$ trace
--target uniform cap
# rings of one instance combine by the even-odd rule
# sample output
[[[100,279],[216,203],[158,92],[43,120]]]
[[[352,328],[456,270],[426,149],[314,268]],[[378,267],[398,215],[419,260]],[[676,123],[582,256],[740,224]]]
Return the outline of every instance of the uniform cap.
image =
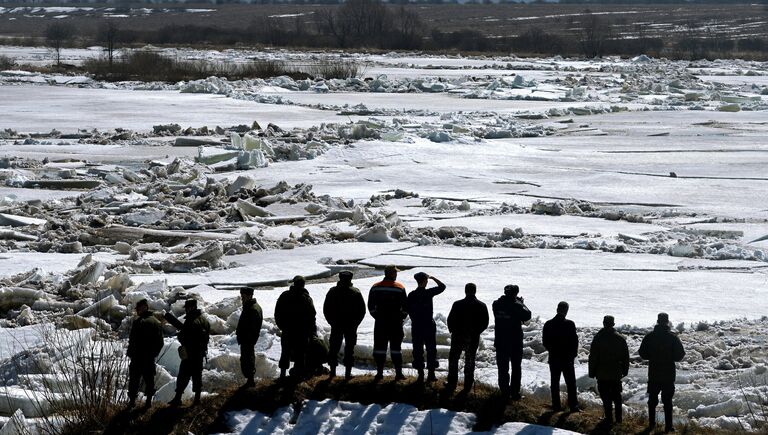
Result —
[[[397,272],[401,271],[394,265],[387,265],[384,269],[385,274],[388,274]]]
[[[669,323],[669,315],[663,312],[658,314],[657,319],[657,324],[662,325],[668,325]]]
[[[605,317],[604,315],[603,324],[605,326],[613,326],[615,325],[615,321],[614,317],[610,315],[606,315]]]
[[[417,281],[425,280],[429,278],[429,276],[427,273],[423,272],[419,272],[415,274],[414,275],[414,279]]]
[[[291,282],[294,284],[305,284],[306,281],[304,276],[298,275],[294,277]]]
[[[508,284],[510,285],[506,285],[504,288],[505,293],[509,292],[518,293],[519,291],[519,286],[518,286],[514,284]]]
[[[348,270],[341,270],[338,275],[340,279],[345,279],[349,280],[352,279],[353,275],[353,272]]]
[[[195,299],[187,299],[184,304],[184,307],[187,308],[197,308],[197,300]]]
[[[245,294],[253,295],[254,293],[254,289],[251,287],[241,287],[240,289],[240,293]]]

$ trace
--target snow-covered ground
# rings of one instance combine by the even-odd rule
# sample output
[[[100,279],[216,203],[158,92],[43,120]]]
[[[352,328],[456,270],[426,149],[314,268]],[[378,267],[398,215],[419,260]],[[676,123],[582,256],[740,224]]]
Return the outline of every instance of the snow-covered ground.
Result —
[[[436,275],[448,284],[448,291],[435,300],[440,360],[445,369],[449,339],[444,318],[468,281],[478,283],[478,297],[490,305],[507,283],[517,283],[537,319],[527,326],[524,393],[548,398],[548,372],[540,335],[541,322],[554,315],[558,300],[567,300],[580,331],[581,347],[577,369],[582,402],[595,403],[594,383],[585,376],[588,344],[605,314],[613,314],[629,339],[632,353],[660,310],[668,312],[689,352],[678,375],[677,417],[728,429],[750,424],[749,405],[765,399],[768,269],[768,94],[764,63],[743,61],[671,62],[646,58],[601,60],[432,57],[393,53],[384,55],[325,55],[365,62],[367,79],[295,81],[286,77],[232,82],[215,78],[187,83],[99,83],[90,78],[0,71],[0,223],[0,299],[9,329],[70,315],[56,326],[127,332],[129,304],[146,295],[155,309],[180,313],[180,299],[189,292],[202,300],[214,328],[205,382],[209,391],[236,379],[238,350],[232,332],[238,316],[236,286],[253,285],[267,318],[259,345],[259,376],[274,377],[281,343],[271,319],[277,297],[291,277],[302,273],[318,309],[338,270],[352,268],[364,296],[386,263],[408,268],[400,277],[410,290],[416,269]],[[361,414],[373,418],[370,433],[386,433],[395,415],[402,429],[421,434],[428,414],[440,413],[445,433],[462,433],[472,428],[472,416],[393,405],[382,409],[328,401],[310,402],[295,427],[284,426],[290,409],[268,416],[251,413],[232,414],[233,431],[278,429],[291,433],[353,429]],[[249,58],[316,59],[321,55],[296,52],[203,51],[178,49],[173,53],[191,58],[242,62]],[[645,366],[636,358],[623,388],[629,405],[644,408]],[[478,379],[493,386],[496,381],[491,329],[484,334],[478,362]],[[360,329],[357,373],[371,371],[372,319],[367,316]],[[169,337],[159,398],[168,396],[178,364]],[[23,63],[43,61],[40,49],[0,49]],[[73,62],[99,53],[92,49],[64,52]],[[536,429],[506,425],[496,433],[536,433]],[[20,350],[5,346],[0,355],[5,361]],[[325,336],[329,327],[320,314],[317,325]],[[16,379],[9,374],[2,381],[13,386]],[[406,336],[406,362],[411,348]]]

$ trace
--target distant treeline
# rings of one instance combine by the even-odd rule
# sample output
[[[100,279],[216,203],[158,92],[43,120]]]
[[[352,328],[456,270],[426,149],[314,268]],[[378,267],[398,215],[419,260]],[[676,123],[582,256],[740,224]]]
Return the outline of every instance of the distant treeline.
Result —
[[[526,55],[553,55],[595,57],[607,55],[635,56],[641,54],[679,59],[722,58],[735,57],[758,59],[768,59],[768,37],[732,38],[690,23],[686,31],[664,38],[645,34],[642,28],[632,34],[616,33],[614,24],[608,16],[586,12],[577,21],[569,22],[567,28],[526,27],[521,29],[519,34],[507,36],[489,35],[473,29],[449,31],[429,27],[422,19],[417,8],[385,4],[379,0],[350,0],[335,9],[320,9],[291,17],[258,17],[246,28],[221,27],[206,25],[167,25],[158,29],[144,30],[120,27],[120,20],[106,20],[97,33],[89,35],[77,34],[77,29],[63,20],[49,24],[46,34],[47,43],[55,49],[64,46],[98,44],[108,47],[110,54],[115,48],[145,44],[166,45],[264,45],[280,47],[311,48],[404,50],[480,52]]]

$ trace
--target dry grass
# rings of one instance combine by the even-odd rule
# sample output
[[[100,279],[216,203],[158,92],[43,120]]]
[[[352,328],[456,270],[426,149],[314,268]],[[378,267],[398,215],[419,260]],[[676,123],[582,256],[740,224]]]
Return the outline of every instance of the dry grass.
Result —
[[[475,430],[487,431],[506,422],[523,422],[561,428],[582,433],[614,435],[625,434],[639,434],[648,435],[662,433],[661,429],[651,432],[647,430],[644,418],[628,416],[622,425],[610,428],[602,425],[602,409],[588,408],[578,413],[552,412],[546,403],[527,397],[517,402],[508,401],[501,397],[497,389],[479,384],[468,394],[444,391],[441,383],[419,384],[412,378],[396,383],[393,378],[386,378],[380,382],[375,382],[372,376],[359,376],[347,381],[342,378],[329,379],[325,376],[319,376],[298,384],[269,380],[260,381],[255,388],[246,390],[233,389],[219,396],[205,398],[199,406],[176,409],[158,405],[144,415],[138,412],[120,414],[110,425],[104,433],[117,434],[146,434],[150,427],[154,433],[199,433],[228,432],[224,414],[230,411],[246,409],[256,410],[268,414],[274,413],[277,409],[307,400],[322,400],[329,399],[367,404],[379,404],[383,406],[395,402],[409,404],[420,409],[442,408],[454,411],[470,412],[477,415]],[[677,428],[679,434],[721,435],[728,432],[706,430],[698,427],[686,426]]]

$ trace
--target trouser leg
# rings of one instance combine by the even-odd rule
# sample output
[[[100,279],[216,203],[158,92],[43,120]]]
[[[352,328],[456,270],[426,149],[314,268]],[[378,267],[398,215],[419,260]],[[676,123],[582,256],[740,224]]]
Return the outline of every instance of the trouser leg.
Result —
[[[290,366],[294,338],[284,332],[281,339],[281,353],[279,361],[279,368],[283,370],[287,370]]]
[[[203,362],[204,356],[195,356],[193,362],[193,366],[191,367],[192,373],[191,372],[192,388],[193,392],[198,393],[202,392],[202,380]]]
[[[144,380],[145,386],[145,395],[147,400],[151,400],[155,393],[155,385],[156,365],[153,357],[152,359],[146,361],[143,365],[143,371],[142,376]]]
[[[332,368],[338,366],[338,356],[341,346],[343,335],[341,328],[337,327],[332,327],[330,336],[329,341],[329,346],[328,363]]]
[[[479,345],[479,337],[472,337],[466,342],[466,346],[464,348],[465,359],[464,372],[464,384],[466,389],[471,388],[474,383],[474,374],[476,362],[476,356]]]
[[[346,367],[350,367],[354,366],[354,350],[356,345],[357,339],[357,327],[345,330],[344,335],[344,355],[343,362]]]
[[[601,399],[605,417],[608,422],[613,421],[612,410],[613,396],[613,392],[611,386],[611,381],[603,381],[597,380],[598,391]]]
[[[496,347],[496,355],[498,374],[498,381],[499,387],[503,394],[508,395],[510,388],[510,376],[509,372],[511,355],[508,349],[503,347]]]
[[[451,344],[449,353],[448,372],[448,384],[455,386],[458,382],[458,369],[459,361],[462,351],[463,344],[461,338],[453,335],[451,340]]]
[[[563,377],[567,387],[568,403],[569,408],[573,410],[578,407],[578,399],[576,386],[575,371],[574,364],[572,360],[564,363],[561,367]]]
[[[662,389],[661,398],[662,400],[665,418],[665,429],[668,431],[673,428],[673,405],[672,400],[674,395],[675,389],[674,383],[670,383],[664,385]]]
[[[622,402],[622,384],[620,379],[614,382],[613,396],[612,401],[614,405],[615,411],[615,416],[616,422],[621,423],[623,415]]]
[[[255,372],[255,348],[253,343],[242,343],[240,347],[241,356],[240,357],[240,364],[242,373],[245,378],[251,380],[254,378]]]
[[[403,328],[401,323],[397,323],[392,325],[390,333],[390,349],[392,360],[397,372],[400,373],[402,369],[403,361],[401,348],[404,335]]]
[[[309,342],[309,337],[305,336],[301,336],[303,337],[298,337],[296,341],[293,346],[294,352],[293,356],[294,358],[294,366],[293,370],[297,376],[304,376],[307,366],[307,354]]]
[[[374,328],[374,338],[373,357],[376,363],[379,373],[383,370],[385,362],[388,343],[387,331],[381,321],[376,321]]]
[[[191,358],[187,356],[187,358],[181,361],[179,368],[179,372],[177,377],[176,392],[177,394],[181,394],[186,388],[192,376]]]
[[[423,370],[425,367],[424,356],[424,352],[425,338],[426,334],[424,330],[415,328],[412,328],[413,359],[413,363],[412,364],[414,369]]]
[[[141,378],[143,374],[141,363],[137,358],[131,358],[129,365],[129,371],[128,394],[128,398],[134,401],[138,394]]]
[[[561,367],[559,362],[555,361],[549,361],[550,379],[550,385],[552,405],[553,409],[561,409],[560,392],[560,387]]]
[[[424,342],[426,349],[426,363],[427,369],[433,370],[437,368],[439,365],[437,358],[436,339],[436,327],[434,321],[430,326],[424,338]]]
[[[648,383],[648,392],[649,396],[648,400],[649,418],[649,426],[656,426],[656,407],[658,404],[659,400],[658,396],[661,390],[661,386],[657,384],[653,383]]]
[[[522,352],[522,348],[518,349],[514,349],[511,358],[512,369],[512,373],[510,383],[510,394],[514,397],[519,398],[520,394],[521,382],[521,372]]]

